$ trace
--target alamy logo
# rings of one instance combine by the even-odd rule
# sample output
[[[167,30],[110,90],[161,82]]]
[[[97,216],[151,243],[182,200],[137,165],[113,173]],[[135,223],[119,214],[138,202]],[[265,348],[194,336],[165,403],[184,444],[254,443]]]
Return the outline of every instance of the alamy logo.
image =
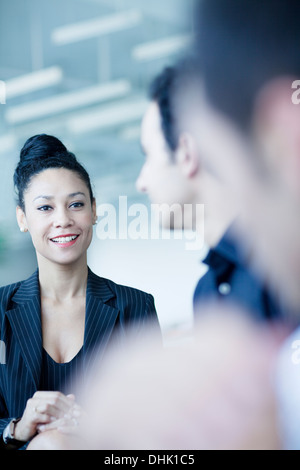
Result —
[[[5,82],[0,80],[0,104],[6,104],[6,86]]]
[[[294,351],[291,358],[293,364],[296,365],[300,364],[300,340],[294,340],[291,347]]]
[[[0,364],[6,364],[6,347],[4,342],[2,341],[0,341]]]
[[[300,104],[300,80],[294,80],[292,84],[292,89],[296,89],[295,90],[292,94],[292,103],[297,105]]]
[[[150,210],[145,204],[134,204],[128,205],[127,196],[120,196],[117,208],[112,204],[101,204],[97,207],[98,223],[96,232],[98,239],[103,240],[109,239],[113,240],[117,239],[124,240],[128,239],[133,240],[143,239],[141,240],[176,239],[185,240],[185,250],[199,250],[203,248],[204,244],[204,204],[198,204],[194,205],[190,204],[181,205],[175,203],[170,206],[166,204],[151,204]],[[163,230],[161,222],[163,218],[165,226],[174,227],[176,230]],[[197,230],[190,228],[196,226]]]

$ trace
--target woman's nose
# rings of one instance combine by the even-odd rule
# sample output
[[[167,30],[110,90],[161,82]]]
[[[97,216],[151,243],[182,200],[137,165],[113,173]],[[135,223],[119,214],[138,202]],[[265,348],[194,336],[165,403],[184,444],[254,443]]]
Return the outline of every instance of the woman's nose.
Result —
[[[55,215],[53,223],[55,227],[62,227],[62,228],[71,226],[73,223],[73,221],[69,213],[65,210],[57,210]]]

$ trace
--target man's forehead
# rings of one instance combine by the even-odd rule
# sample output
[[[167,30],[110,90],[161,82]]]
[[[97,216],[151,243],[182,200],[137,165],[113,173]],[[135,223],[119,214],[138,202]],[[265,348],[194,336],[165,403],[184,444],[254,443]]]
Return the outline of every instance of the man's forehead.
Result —
[[[141,141],[143,148],[150,141],[151,143],[154,133],[157,139],[159,133],[163,138],[163,133],[161,125],[161,117],[158,104],[155,102],[151,102],[148,106],[143,118],[141,128]]]
[[[158,128],[160,127],[161,117],[159,108],[158,104],[154,101],[150,102],[147,109],[146,110],[143,120],[143,125],[148,125],[149,127]]]

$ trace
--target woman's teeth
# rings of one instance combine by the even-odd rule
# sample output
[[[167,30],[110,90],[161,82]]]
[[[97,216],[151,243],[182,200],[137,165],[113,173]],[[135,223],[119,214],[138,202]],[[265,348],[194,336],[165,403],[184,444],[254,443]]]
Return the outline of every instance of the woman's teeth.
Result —
[[[52,241],[57,243],[61,243],[61,244],[70,242],[74,240],[79,236],[77,235],[73,236],[63,237],[59,237],[51,239]]]

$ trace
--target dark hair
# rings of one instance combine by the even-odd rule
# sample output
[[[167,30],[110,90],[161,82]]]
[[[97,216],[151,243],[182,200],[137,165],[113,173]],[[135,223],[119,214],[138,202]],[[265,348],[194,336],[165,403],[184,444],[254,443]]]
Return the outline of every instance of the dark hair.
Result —
[[[166,67],[152,82],[149,88],[149,98],[157,103],[158,105],[161,117],[161,125],[165,139],[169,147],[172,151],[176,150],[178,143],[178,138],[175,131],[175,122],[176,120],[173,112],[172,101],[172,97],[173,87],[175,86],[176,74],[176,67]]]
[[[192,78],[198,76],[198,66],[193,54],[189,55],[172,66],[168,66],[154,79],[149,88],[149,98],[157,103],[158,105],[161,117],[161,124],[165,139],[169,147],[173,151],[177,150],[180,131],[179,133],[177,114],[179,110],[175,104],[176,96],[178,93],[182,92]]]
[[[248,129],[251,122],[255,100],[258,93],[264,85],[274,78],[282,76],[300,76],[300,0],[202,0],[197,11],[197,27],[196,52],[206,88],[207,95],[213,105],[229,117],[244,130]]]
[[[89,175],[82,165],[78,161],[73,153],[69,152],[58,138],[44,134],[40,134],[29,138],[24,145],[20,153],[20,159],[14,174],[14,183],[18,199],[18,205],[25,211],[24,194],[33,176],[38,174],[47,169],[58,168],[68,169],[76,173],[86,184],[89,190],[90,197],[92,202],[94,198]]]

